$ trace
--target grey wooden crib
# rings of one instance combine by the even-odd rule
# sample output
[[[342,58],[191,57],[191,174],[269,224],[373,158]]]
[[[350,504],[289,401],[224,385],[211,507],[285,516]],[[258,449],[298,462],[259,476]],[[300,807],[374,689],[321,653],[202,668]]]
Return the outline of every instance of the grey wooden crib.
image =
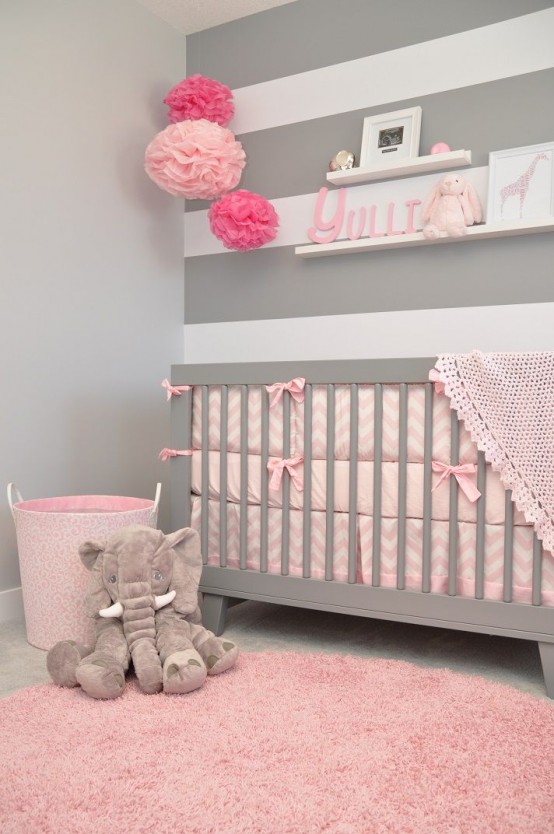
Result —
[[[195,526],[200,532],[204,565],[201,585],[204,624],[218,634],[223,632],[228,604],[245,599],[533,640],[538,642],[548,696],[554,699],[554,606],[546,603],[543,582],[545,560],[552,559],[528,527],[529,601],[514,601],[514,510],[509,491],[503,495],[502,537],[499,599],[486,598],[485,553],[488,467],[481,452],[476,455],[476,484],[482,494],[475,506],[472,592],[461,595],[458,588],[459,548],[459,483],[451,476],[449,486],[444,586],[439,593],[433,588],[433,418],[434,386],[428,380],[435,358],[188,365],[173,365],[171,384],[186,389],[172,398],[171,527]],[[300,377],[305,381],[300,416],[303,432],[302,459],[302,506],[291,506],[291,490],[296,491],[293,469],[282,465],[278,510],[271,506],[268,465],[270,461],[270,398],[265,386]],[[410,488],[408,393],[417,384],[423,398],[421,484],[421,554],[421,575],[417,589],[407,582],[406,565],[410,518],[406,497]],[[394,385],[398,403],[398,454],[395,463],[395,587],[382,583],[382,537],[389,520],[383,513],[383,432],[383,390]],[[357,452],[361,432],[368,432],[359,411],[359,391],[370,386],[373,399],[371,480],[370,541],[367,572],[360,569],[360,518],[358,508],[361,477],[366,470]],[[337,546],[336,518],[335,393],[339,389],[348,391],[349,415],[348,440],[350,452],[340,471],[347,471],[347,505],[340,516],[345,532]],[[326,394],[326,460],[312,459],[312,394],[317,390]],[[291,415],[297,405],[289,389],[282,388],[282,457],[285,465],[291,454]],[[255,391],[260,405],[257,455],[248,454],[253,422],[248,408]],[[450,416],[450,464],[458,465],[460,428],[454,410]],[[312,511],[316,465],[324,474],[324,504],[318,514]],[[291,566],[291,521],[301,525],[295,576]],[[276,569],[269,541],[271,523],[279,528],[279,563]],[[232,453],[228,441],[230,419],[238,424],[239,445]],[[254,509],[249,502],[251,473],[260,492]],[[230,500],[231,457],[237,466],[236,493]],[[209,437],[215,422],[220,446],[211,449]],[[210,414],[211,392],[217,389],[218,411]],[[238,397],[238,411],[230,413],[229,392]],[[254,563],[249,552],[254,534],[256,541]],[[320,538],[314,543],[316,514]],[[336,577],[337,564],[343,565],[340,581]],[[192,411],[201,408],[200,418]]]

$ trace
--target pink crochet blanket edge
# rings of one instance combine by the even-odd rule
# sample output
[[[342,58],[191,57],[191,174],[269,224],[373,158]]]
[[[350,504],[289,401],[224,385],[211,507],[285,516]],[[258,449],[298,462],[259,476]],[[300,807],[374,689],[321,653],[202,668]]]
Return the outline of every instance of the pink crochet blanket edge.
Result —
[[[484,354],[479,351],[474,351],[469,354],[439,354],[435,366],[444,385],[444,390],[450,401],[450,408],[454,409],[479,450],[483,452],[486,460],[498,474],[505,489],[512,491],[512,499],[529,524],[533,525],[538,538],[542,541],[544,549],[554,553],[554,503],[543,495],[515,463],[513,451],[495,437],[487,422],[486,410],[481,404],[482,413],[473,400],[471,391],[481,382],[477,368],[479,364],[500,354]],[[530,354],[510,354],[515,366],[525,366],[525,358]],[[547,359],[554,370],[554,354],[539,354]],[[500,374],[495,380],[496,385],[502,385],[502,379]],[[492,398],[490,408],[494,410]]]

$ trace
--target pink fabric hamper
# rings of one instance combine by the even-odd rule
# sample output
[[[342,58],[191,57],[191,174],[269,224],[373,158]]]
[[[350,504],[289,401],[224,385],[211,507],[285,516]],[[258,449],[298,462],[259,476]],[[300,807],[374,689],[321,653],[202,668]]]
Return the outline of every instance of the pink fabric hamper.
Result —
[[[16,529],[27,637],[29,643],[38,648],[48,650],[61,639],[75,639],[89,644],[94,638],[94,621],[85,614],[84,599],[90,574],[79,559],[78,548],[84,541],[104,539],[117,529],[136,524],[156,527],[161,484],[158,484],[154,500],[119,496],[91,495],[24,500],[13,483],[8,488],[8,498]]]

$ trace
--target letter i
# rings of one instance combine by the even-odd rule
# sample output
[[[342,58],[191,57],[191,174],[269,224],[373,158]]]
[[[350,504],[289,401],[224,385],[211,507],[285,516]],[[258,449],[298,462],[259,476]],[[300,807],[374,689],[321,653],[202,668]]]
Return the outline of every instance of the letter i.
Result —
[[[405,230],[406,234],[411,234],[417,232],[413,224],[414,210],[416,206],[421,204],[421,200],[416,199],[414,200],[410,200],[405,203],[408,209],[408,213],[407,226]]]

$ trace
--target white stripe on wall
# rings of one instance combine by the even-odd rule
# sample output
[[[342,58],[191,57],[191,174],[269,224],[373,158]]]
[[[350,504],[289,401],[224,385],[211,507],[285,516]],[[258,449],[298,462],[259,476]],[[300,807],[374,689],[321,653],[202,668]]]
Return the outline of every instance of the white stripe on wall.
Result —
[[[554,303],[528,304],[419,310],[199,324],[184,325],[184,363],[210,363],[430,356],[446,352],[466,352],[476,349],[487,351],[554,351],[553,323]]]
[[[233,90],[236,114],[229,126],[237,135],[360,109],[373,107],[547,69],[554,66],[554,7],[545,10],[460,33],[366,57]]]
[[[388,203],[395,203],[395,226],[401,228],[407,217],[406,200],[419,199],[423,202],[442,175],[435,173],[429,175],[348,187],[346,198],[346,212],[375,204],[378,208],[376,215],[376,228],[385,231],[387,222]],[[312,243],[307,236],[307,229],[313,225],[317,194],[312,193],[285,198],[279,198],[271,201],[279,216],[280,224],[276,238],[263,249]],[[185,212],[185,257],[230,253],[210,231],[206,211]],[[484,210],[487,204],[488,166],[462,170],[464,177],[473,184]],[[330,219],[336,210],[339,190],[330,185],[325,207],[325,218]],[[421,210],[421,205],[414,211],[414,222],[417,229],[423,228],[420,218]],[[345,222],[339,239],[346,239]],[[327,184],[322,173],[322,186]]]

